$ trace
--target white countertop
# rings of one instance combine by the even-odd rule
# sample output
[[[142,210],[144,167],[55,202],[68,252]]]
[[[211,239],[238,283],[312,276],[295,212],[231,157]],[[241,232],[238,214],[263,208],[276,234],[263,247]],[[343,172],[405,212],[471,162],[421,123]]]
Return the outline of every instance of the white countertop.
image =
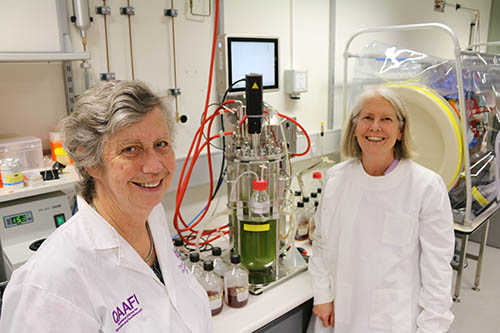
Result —
[[[222,312],[213,317],[214,329],[215,333],[223,333],[252,332],[262,327],[313,297],[310,274],[306,270],[257,296],[250,295],[249,300],[246,306],[242,308],[230,308],[225,303]],[[297,246],[301,246],[309,250],[308,246],[305,246],[305,242],[297,242]]]

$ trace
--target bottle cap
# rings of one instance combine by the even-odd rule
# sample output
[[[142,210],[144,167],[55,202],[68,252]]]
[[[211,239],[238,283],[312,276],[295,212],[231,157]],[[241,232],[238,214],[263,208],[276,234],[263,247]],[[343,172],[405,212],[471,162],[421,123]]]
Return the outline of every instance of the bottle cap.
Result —
[[[267,190],[268,186],[268,181],[265,179],[254,179],[252,188],[255,190]]]
[[[175,238],[174,241],[174,246],[183,246],[184,244],[184,242],[182,238],[178,237],[179,238]]]
[[[199,262],[200,259],[199,254],[198,252],[193,252],[191,253],[190,254],[190,262]]]
[[[321,179],[322,177],[322,176],[321,172],[314,172],[313,175],[313,179]]]
[[[295,191],[294,194],[296,196],[301,196],[302,192],[301,194],[301,191]]]
[[[311,192],[311,197],[313,198],[317,198],[317,193],[315,192]]]
[[[309,201],[309,197],[303,197],[303,201],[304,203],[308,203]]]
[[[239,254],[232,254],[230,259],[231,263],[236,264],[242,263],[241,262],[241,258]]]
[[[213,262],[213,261],[209,259],[209,260],[204,261],[203,266],[204,270],[207,271],[212,271],[214,269]]]
[[[297,205],[297,207],[304,207],[304,203],[302,202],[298,202]]]
[[[212,255],[216,256],[220,256],[222,253],[221,248],[219,247],[214,247],[212,250]]]

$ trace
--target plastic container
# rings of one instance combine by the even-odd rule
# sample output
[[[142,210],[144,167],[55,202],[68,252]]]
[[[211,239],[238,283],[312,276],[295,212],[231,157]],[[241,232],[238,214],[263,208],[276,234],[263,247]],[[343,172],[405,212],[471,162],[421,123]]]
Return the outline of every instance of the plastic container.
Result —
[[[247,271],[240,267],[241,257],[237,254],[231,254],[231,265],[229,269],[224,276],[224,287],[225,301],[228,306],[235,308],[240,308],[246,305],[248,301],[249,294],[248,293],[249,286],[248,275]]]
[[[51,156],[53,161],[57,161],[65,165],[68,165],[73,163],[66,151],[63,149],[62,140],[61,134],[58,132],[49,132],[49,141],[51,149]]]
[[[22,189],[24,186],[22,171],[22,164],[18,158],[6,158],[1,160],[0,161],[0,170],[3,186],[7,191],[10,191]]]
[[[43,156],[41,139],[34,137],[16,137],[18,138],[0,139],[0,159],[11,158],[18,158],[24,168],[21,171],[39,168],[43,168]]]

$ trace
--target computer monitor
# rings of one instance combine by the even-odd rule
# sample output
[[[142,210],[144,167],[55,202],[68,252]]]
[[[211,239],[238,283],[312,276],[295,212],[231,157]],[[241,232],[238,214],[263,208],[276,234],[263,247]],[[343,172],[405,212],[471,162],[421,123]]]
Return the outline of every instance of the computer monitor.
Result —
[[[279,39],[276,37],[254,37],[242,36],[222,35],[218,37],[217,52],[217,92],[221,96],[230,88],[232,83],[245,78],[245,74],[256,73],[263,75],[263,91],[279,91]],[[244,81],[234,85],[230,90],[228,95],[243,94],[245,90],[245,82]]]

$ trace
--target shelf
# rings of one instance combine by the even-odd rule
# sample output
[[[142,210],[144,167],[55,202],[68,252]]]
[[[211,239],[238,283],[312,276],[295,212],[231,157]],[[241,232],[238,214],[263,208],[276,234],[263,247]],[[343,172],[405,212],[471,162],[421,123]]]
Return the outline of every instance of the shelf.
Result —
[[[55,191],[65,189],[69,189],[74,188],[74,185],[78,182],[79,178],[74,166],[67,166],[63,174],[61,174],[59,179],[54,180],[44,181],[44,184],[36,187],[32,187],[28,186],[8,194],[6,188],[0,188],[0,203],[8,201],[37,195]]]
[[[32,62],[59,62],[81,60],[87,60],[91,58],[88,52],[0,52],[0,63],[9,63]]]

